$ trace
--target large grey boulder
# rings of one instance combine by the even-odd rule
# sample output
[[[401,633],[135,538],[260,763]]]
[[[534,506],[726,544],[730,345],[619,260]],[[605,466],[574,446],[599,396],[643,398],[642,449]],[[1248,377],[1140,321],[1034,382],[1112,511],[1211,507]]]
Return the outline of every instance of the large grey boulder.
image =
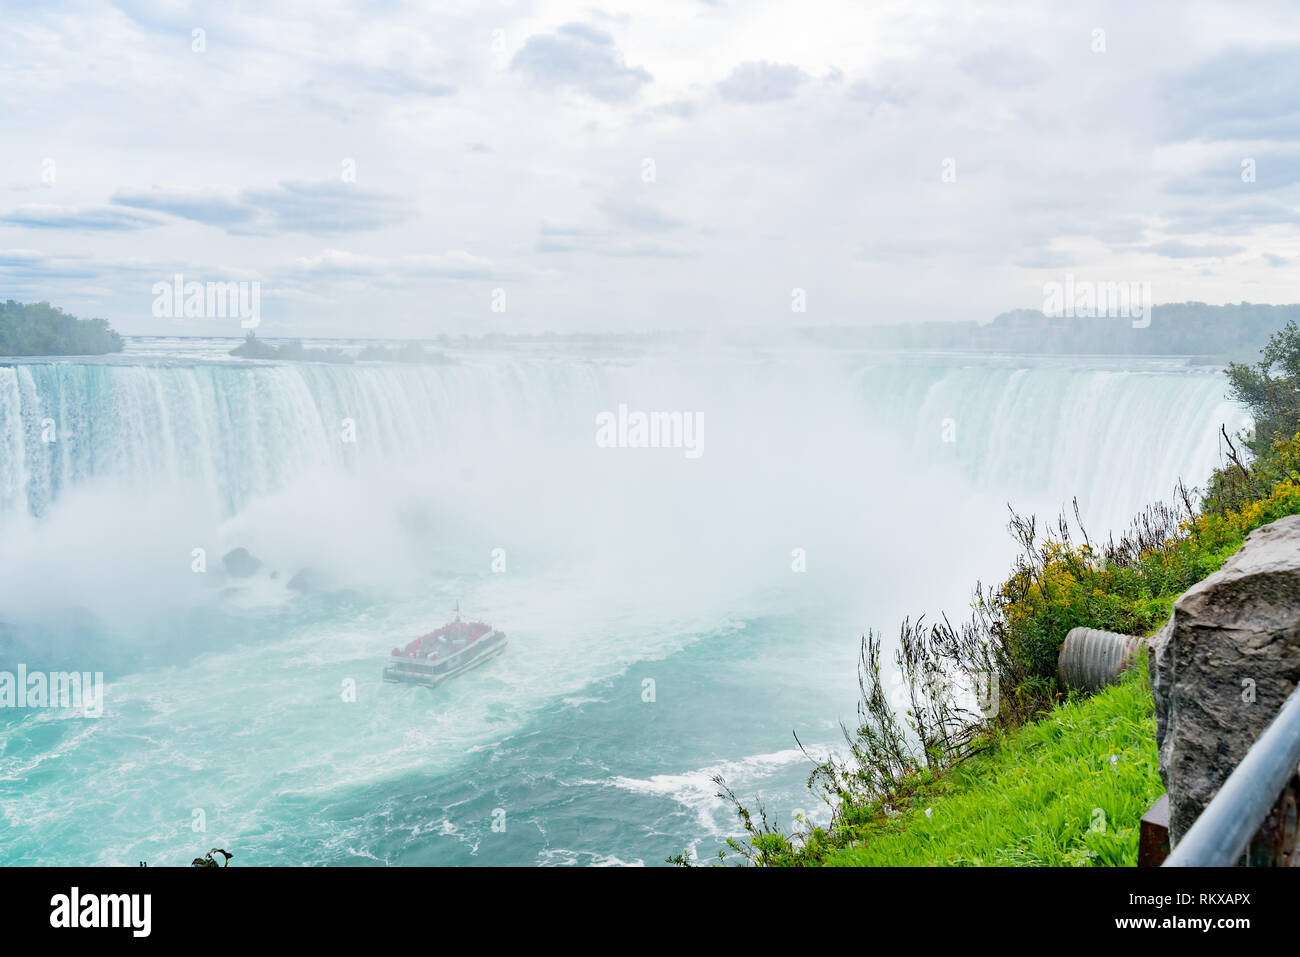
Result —
[[[1176,845],[1272,719],[1300,679],[1300,516],[1289,516],[1254,531],[1220,570],[1188,590],[1176,601],[1171,619],[1151,642],[1149,663],[1156,708],[1159,769],[1170,798],[1170,836]]]

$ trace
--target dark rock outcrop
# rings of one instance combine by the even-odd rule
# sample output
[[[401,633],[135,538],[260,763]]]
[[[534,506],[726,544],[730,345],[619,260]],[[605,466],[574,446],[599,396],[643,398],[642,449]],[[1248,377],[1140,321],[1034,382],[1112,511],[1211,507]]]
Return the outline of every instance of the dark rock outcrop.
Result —
[[[262,566],[262,562],[254,556],[244,547],[237,547],[223,556],[222,561],[226,572],[233,578],[244,578],[252,576]]]
[[[1220,570],[1188,590],[1176,601],[1171,619],[1151,642],[1150,672],[1155,699],[1160,772],[1170,797],[1170,834],[1176,845],[1275,715],[1300,679],[1300,516],[1289,516],[1254,531]]]

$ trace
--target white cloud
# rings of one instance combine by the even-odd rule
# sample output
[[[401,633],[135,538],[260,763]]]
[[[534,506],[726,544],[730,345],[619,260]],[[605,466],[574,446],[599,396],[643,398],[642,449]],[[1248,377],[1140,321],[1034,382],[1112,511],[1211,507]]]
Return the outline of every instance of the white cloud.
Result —
[[[650,83],[653,78],[644,68],[627,66],[608,32],[578,23],[567,23],[551,33],[530,36],[512,60],[512,67],[525,75],[540,88],[550,90],[564,88],[573,89],[606,102],[618,102],[632,99],[644,84]]]
[[[742,103],[766,103],[790,98],[809,77],[797,66],[759,61],[739,64],[718,86],[718,91],[724,99]]]

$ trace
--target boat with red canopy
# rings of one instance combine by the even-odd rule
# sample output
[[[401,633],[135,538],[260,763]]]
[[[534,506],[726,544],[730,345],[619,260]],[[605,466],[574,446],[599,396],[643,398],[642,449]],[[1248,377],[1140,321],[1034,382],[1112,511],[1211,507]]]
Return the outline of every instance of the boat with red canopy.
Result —
[[[405,646],[393,649],[382,675],[385,681],[417,684],[434,687],[501,654],[507,643],[505,634],[480,621],[462,622],[458,602],[455,619],[440,628],[414,639]]]

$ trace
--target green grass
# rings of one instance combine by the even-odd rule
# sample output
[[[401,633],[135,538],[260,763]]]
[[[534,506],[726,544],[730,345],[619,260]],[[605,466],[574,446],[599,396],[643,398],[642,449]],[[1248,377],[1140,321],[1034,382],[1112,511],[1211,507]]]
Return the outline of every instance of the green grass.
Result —
[[[914,790],[908,811],[866,826],[847,848],[829,853],[823,862],[828,866],[1135,866],[1139,820],[1164,790],[1157,769],[1153,704],[1147,680],[1146,655],[1142,654],[1120,683],[1093,696],[1065,702],[1044,719],[1012,731],[989,749]]]

